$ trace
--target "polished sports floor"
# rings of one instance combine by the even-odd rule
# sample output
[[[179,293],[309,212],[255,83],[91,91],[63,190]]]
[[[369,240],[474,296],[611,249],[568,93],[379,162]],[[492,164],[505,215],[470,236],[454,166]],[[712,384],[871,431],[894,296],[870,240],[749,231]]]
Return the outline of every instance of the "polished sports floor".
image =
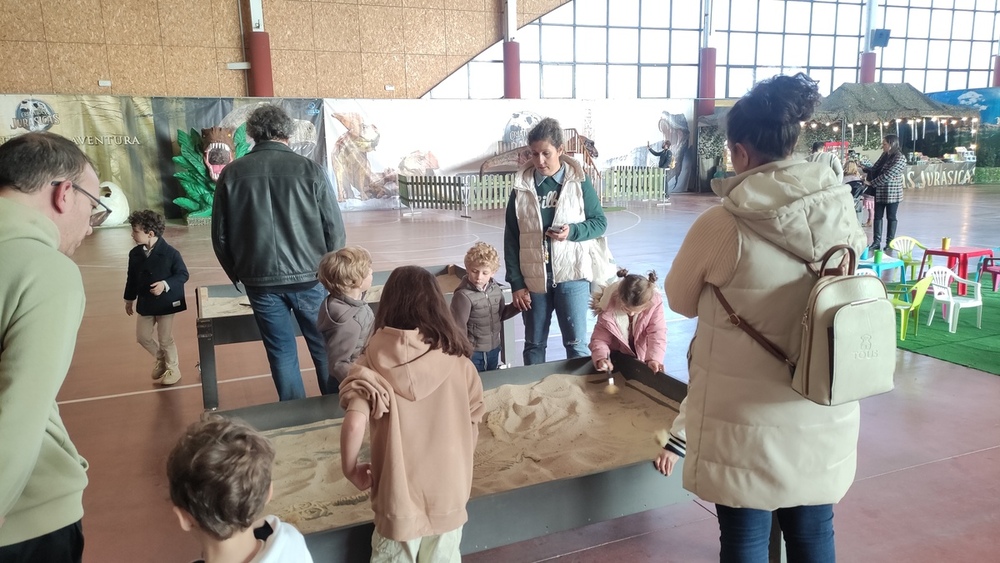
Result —
[[[186,562],[199,555],[195,539],[180,530],[170,508],[164,467],[166,455],[182,429],[202,413],[193,295],[198,286],[228,283],[212,252],[209,227],[169,226],[164,237],[181,252],[192,275],[186,287],[189,308],[174,323],[184,379],[171,388],[154,388],[150,380],[151,358],[135,341],[135,320],[125,315],[122,297],[128,251],[133,245],[128,228],[102,228],[86,241],[74,258],[83,273],[88,302],[70,372],[59,396],[60,410],[74,442],[90,463],[90,485],[84,495],[85,562]],[[901,350],[894,392],[864,401],[857,481],[836,509],[836,537],[839,560],[847,562],[999,561],[1000,545],[1000,377]],[[718,561],[718,530],[712,504],[688,502],[468,556],[465,561],[548,561],[601,562],[610,560],[704,562]],[[433,265],[460,263],[467,248],[480,239],[503,249],[503,212],[481,210],[466,220],[453,211],[426,211],[405,217],[394,211],[344,214],[349,242],[370,249],[376,272],[406,264]],[[953,245],[1000,247],[1000,186],[967,186],[908,190],[899,212],[899,235],[911,235],[930,245],[949,235]],[[719,199],[705,194],[674,195],[670,207],[649,202],[617,203],[626,209],[608,213],[610,245],[620,265],[638,273],[654,268],[663,278],[693,219]],[[218,347],[217,356],[221,409],[230,409],[277,400],[261,343],[256,342]],[[685,351],[695,323],[669,312],[666,372],[686,381]],[[318,395],[314,373],[300,340],[303,375],[309,395]],[[555,322],[548,358],[564,358]],[[514,318],[517,336],[523,334],[519,319]],[[975,331],[974,325],[963,325],[958,332]]]

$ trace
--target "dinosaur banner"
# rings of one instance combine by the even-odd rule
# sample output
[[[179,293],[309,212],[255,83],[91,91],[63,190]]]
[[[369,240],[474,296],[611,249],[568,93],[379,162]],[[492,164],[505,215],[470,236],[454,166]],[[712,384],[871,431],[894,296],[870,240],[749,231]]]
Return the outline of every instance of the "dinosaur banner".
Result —
[[[158,166],[164,196],[163,209],[167,218],[185,216],[189,219],[209,220],[214,193],[214,182],[225,165],[251,148],[254,140],[245,137],[245,122],[250,113],[260,105],[274,103],[283,107],[295,122],[295,129],[288,145],[297,153],[312,159],[326,167],[326,155],[322,99],[202,98],[153,98],[152,103],[159,153]]]
[[[690,100],[515,100],[382,100],[215,98],[151,98],[104,96],[62,96],[0,95],[0,117],[6,112],[7,125],[0,132],[0,141],[30,130],[51,130],[75,140],[93,159],[105,188],[102,195],[115,213],[106,224],[122,224],[130,210],[148,208],[161,212],[169,219],[186,217],[190,221],[209,221],[215,181],[224,166],[250,149],[254,141],[245,135],[245,118],[262,103],[280,103],[297,123],[290,147],[326,168],[343,211],[396,207],[399,175],[464,175],[512,172],[528,158],[527,133],[543,117],[555,117],[563,126],[566,152],[578,159],[595,179],[611,166],[657,166],[657,158],[646,149],[670,140],[674,166],[668,174],[670,191],[690,190],[694,159],[691,130],[694,102]]]
[[[102,185],[102,200],[113,212],[105,222],[106,225],[117,225],[125,222],[130,210],[145,208],[162,209],[163,193],[155,165],[158,148],[154,131],[151,98],[90,95],[0,95],[0,143],[26,132],[50,131],[72,139],[93,161]]]
[[[329,162],[341,207],[344,211],[395,207],[399,175],[454,175],[509,172],[527,160],[526,133],[545,116],[558,119],[564,131],[566,151],[579,159],[593,176],[612,166],[657,166],[658,159],[647,150],[647,144],[657,147],[670,140],[675,161],[669,175],[670,191],[687,191],[694,174],[693,138],[690,126],[693,122],[693,100],[629,100],[627,104],[612,100],[364,100],[326,99],[324,105]]]

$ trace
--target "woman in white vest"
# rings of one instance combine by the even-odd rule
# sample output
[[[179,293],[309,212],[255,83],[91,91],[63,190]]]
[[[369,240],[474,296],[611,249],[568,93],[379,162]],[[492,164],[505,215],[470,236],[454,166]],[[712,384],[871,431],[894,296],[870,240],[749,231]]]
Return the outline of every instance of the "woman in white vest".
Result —
[[[587,319],[591,281],[593,276],[592,240],[605,234],[607,222],[598,196],[579,163],[563,154],[563,132],[556,119],[544,118],[527,135],[532,159],[520,169],[506,210],[504,246],[506,281],[512,286],[512,301],[523,314],[525,329],[524,365],[545,363],[550,322],[554,311],[560,329],[567,358],[588,356]]]
[[[799,356],[802,318],[809,292],[818,278],[805,263],[815,263],[835,244],[850,244],[860,252],[867,240],[856,218],[849,187],[841,183],[829,165],[790,158],[800,133],[800,122],[808,120],[820,98],[814,81],[802,74],[779,76],[763,81],[734,105],[727,115],[727,137],[737,176],[713,181],[713,189],[723,203],[706,211],[692,225],[664,281],[670,308],[699,322],[689,352],[689,389],[664,450],[654,463],[662,473],[669,474],[679,456],[685,455],[683,486],[704,500],[717,504],[722,562],[767,562],[772,511],[776,511],[786,542],[788,562],[834,562],[833,505],[846,494],[855,477],[860,408],[856,402],[833,407],[816,405],[793,391],[789,369],[732,322],[712,290],[716,285],[738,315],[795,359]]]

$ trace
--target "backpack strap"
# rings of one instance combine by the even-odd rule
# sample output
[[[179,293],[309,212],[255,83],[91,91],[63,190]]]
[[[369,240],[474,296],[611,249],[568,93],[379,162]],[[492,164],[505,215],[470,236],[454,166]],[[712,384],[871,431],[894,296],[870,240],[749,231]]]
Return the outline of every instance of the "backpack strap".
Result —
[[[824,254],[820,262],[820,276],[829,275],[854,275],[856,271],[858,260],[857,254],[852,246],[844,244],[840,244],[832,247]],[[840,259],[839,265],[832,267],[828,267],[828,262],[841,251],[845,251],[846,255]],[[843,264],[845,259],[847,259],[847,265]]]
[[[776,358],[789,366],[790,371],[794,372],[795,367],[795,363],[790,360],[783,350],[756,330],[737,314],[723,295],[720,289],[716,286],[712,285],[713,291],[727,313],[731,323],[745,332]]]

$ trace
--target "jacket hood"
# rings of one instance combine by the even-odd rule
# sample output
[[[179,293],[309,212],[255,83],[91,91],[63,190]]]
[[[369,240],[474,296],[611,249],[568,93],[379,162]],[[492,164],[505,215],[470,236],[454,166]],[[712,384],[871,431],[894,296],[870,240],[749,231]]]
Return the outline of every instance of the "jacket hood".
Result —
[[[340,326],[353,319],[356,312],[359,308],[368,305],[362,300],[356,299],[340,294],[334,294],[332,299],[326,299],[323,307],[320,308],[318,323],[330,327],[335,327]]]
[[[18,239],[25,239],[34,240],[58,250],[60,237],[58,229],[54,222],[37,210],[4,197],[0,197],[0,243]]]
[[[854,240],[864,235],[857,221],[849,186],[842,184],[828,165],[795,159],[787,159],[766,164],[731,178],[712,180],[712,190],[722,198],[724,208],[740,220],[745,226],[770,242],[803,260],[812,263],[819,261],[827,250],[836,245],[845,243],[860,249],[864,241]],[[851,240],[844,241],[844,232],[852,232]],[[838,205],[829,200],[839,200]]]
[[[594,314],[598,315],[607,310],[610,305],[611,301],[616,293],[621,282],[620,280],[600,289],[592,294],[591,299],[590,307]]]
[[[437,354],[427,354],[432,349],[424,340],[418,329],[405,330],[388,327],[383,327],[374,332],[370,338],[365,353],[369,365],[391,385],[396,395],[411,401],[417,401],[431,394],[449,377],[449,373],[441,369],[440,358]]]
[[[578,161],[564,154],[560,158],[560,162],[566,166],[566,171],[563,180],[564,185],[568,182],[574,180],[582,183],[586,177],[585,171]],[[531,162],[528,162],[519,169],[517,176],[520,180],[520,182],[515,183],[515,189],[533,189],[535,185],[534,176],[533,176],[535,168]]]

